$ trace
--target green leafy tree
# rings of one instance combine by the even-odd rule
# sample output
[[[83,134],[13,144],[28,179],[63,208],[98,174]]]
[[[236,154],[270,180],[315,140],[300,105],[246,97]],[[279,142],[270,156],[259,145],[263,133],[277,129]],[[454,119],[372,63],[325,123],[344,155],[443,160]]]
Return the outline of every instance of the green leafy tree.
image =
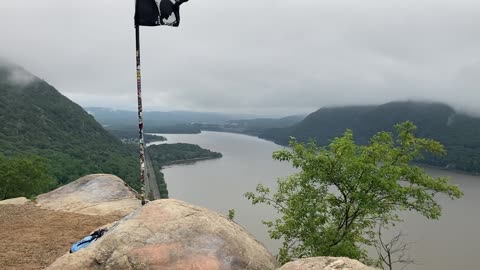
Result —
[[[235,209],[231,209],[229,210],[228,211],[228,217],[230,220],[234,220],[235,216]]]
[[[55,186],[55,182],[48,173],[47,168],[41,159],[34,157],[18,157],[6,158],[0,156],[0,200],[17,197],[31,197],[48,191]]]
[[[273,206],[281,216],[273,221],[263,221],[269,229],[270,236],[275,239],[282,239],[283,245],[279,253],[279,262],[284,263],[294,258],[318,256],[345,256],[369,263],[374,262],[368,258],[365,246],[373,246],[378,238],[375,237],[378,224],[393,225],[401,220],[398,214],[401,210],[415,211],[429,219],[438,219],[441,214],[441,207],[436,200],[437,194],[445,194],[453,199],[461,197],[462,193],[457,187],[449,184],[447,178],[442,177],[434,178],[422,169],[411,164],[411,161],[420,159],[425,153],[439,155],[446,154],[443,146],[434,140],[415,137],[416,126],[408,121],[395,126],[396,133],[380,132],[373,136],[367,145],[356,145],[352,131],[347,130],[342,137],[336,138],[326,147],[318,147],[313,141],[307,144],[298,143],[293,139],[290,143],[291,148],[275,152],[272,157],[277,160],[290,162],[299,172],[278,181],[278,189],[273,195],[268,187],[258,185],[255,192],[249,192],[244,195],[254,204],[262,203]]]

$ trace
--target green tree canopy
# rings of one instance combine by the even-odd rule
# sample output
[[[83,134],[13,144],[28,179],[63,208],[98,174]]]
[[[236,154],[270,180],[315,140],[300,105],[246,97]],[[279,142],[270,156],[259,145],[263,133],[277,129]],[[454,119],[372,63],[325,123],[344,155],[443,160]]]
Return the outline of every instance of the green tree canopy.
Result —
[[[7,158],[0,156],[0,200],[17,197],[31,197],[48,191],[55,186],[55,182],[51,176],[47,173],[47,168],[42,160],[36,157],[17,157]]]
[[[275,239],[282,239],[283,244],[279,254],[279,260],[283,263],[295,258],[318,256],[345,256],[371,263],[364,247],[375,244],[376,227],[380,224],[394,224],[402,220],[398,217],[399,211],[415,211],[429,219],[438,219],[441,214],[441,207],[436,200],[437,194],[445,194],[453,199],[461,197],[462,193],[457,187],[449,184],[447,178],[442,177],[434,178],[421,168],[410,164],[414,160],[420,159],[426,153],[438,155],[446,154],[443,146],[434,140],[415,137],[416,126],[408,121],[395,126],[396,133],[382,132],[378,133],[371,138],[368,144],[363,146],[355,144],[352,131],[347,130],[342,137],[335,138],[328,147],[318,147],[313,141],[307,144],[299,143],[292,139],[290,148],[275,152],[272,157],[277,160],[289,162],[300,171],[284,179],[278,179],[278,189],[273,195],[269,188],[262,185],[257,186],[256,192],[249,192],[244,195],[255,204],[262,203],[273,206],[281,215],[277,220],[264,222],[269,229],[270,236]]]

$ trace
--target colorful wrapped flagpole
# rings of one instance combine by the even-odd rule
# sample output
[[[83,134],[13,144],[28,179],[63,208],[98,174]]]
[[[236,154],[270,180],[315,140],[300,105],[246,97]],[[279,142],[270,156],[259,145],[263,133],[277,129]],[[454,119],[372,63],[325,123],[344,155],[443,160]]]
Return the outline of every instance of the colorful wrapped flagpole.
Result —
[[[143,124],[142,93],[141,84],[140,53],[140,49],[139,30],[140,26],[153,26],[164,25],[176,27],[179,26],[180,20],[180,5],[188,1],[189,0],[135,0],[135,19],[136,41],[136,53],[137,75],[138,114],[139,124],[140,165],[141,195],[142,205],[145,204],[145,150]]]
[[[143,123],[143,114],[142,99],[141,76],[140,48],[139,29],[139,25],[135,25],[136,37],[136,55],[137,77],[137,88],[138,110],[139,136],[140,155],[140,170],[141,192],[141,197],[142,205],[146,204],[145,203],[145,151]]]

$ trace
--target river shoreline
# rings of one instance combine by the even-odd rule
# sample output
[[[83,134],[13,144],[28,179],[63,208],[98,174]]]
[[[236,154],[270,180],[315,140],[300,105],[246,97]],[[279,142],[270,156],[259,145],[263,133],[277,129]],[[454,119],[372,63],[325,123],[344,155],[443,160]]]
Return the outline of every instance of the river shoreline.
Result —
[[[198,161],[203,161],[208,160],[219,159],[223,157],[224,156],[220,156],[218,157],[205,157],[189,159],[172,161],[167,163],[163,164],[161,168],[166,168],[170,166],[177,165],[192,164]]]
[[[471,176],[480,176],[480,172],[476,173],[474,172],[462,171],[464,170],[449,169],[444,167],[436,166],[424,163],[417,162],[413,162],[414,165],[420,166],[425,168],[436,169],[448,172],[456,173]],[[202,130],[202,132],[211,132],[226,133],[233,134],[242,135],[259,139],[265,141],[270,142],[282,147],[289,148],[289,146],[278,144],[274,141],[259,137],[255,135],[251,134],[233,131],[229,131],[225,130],[226,131],[216,130],[214,131]]]
[[[436,166],[418,162],[413,162],[413,164],[421,167],[440,170],[442,171],[456,173],[468,176],[480,176],[480,172],[478,173],[471,172],[453,169],[449,169],[444,167]],[[221,133],[241,135],[258,139],[264,141],[269,142],[281,147],[288,148],[288,146],[275,143],[274,141],[259,137],[255,135],[251,134],[233,131],[227,131],[217,130],[213,131],[205,130],[201,130],[201,132],[193,135],[201,134],[202,132]],[[148,144],[157,143],[170,143],[167,141],[153,141]],[[155,133],[151,133],[152,135],[157,136],[161,136],[165,137],[166,134]],[[175,165],[179,165],[183,163],[173,163],[166,166]],[[167,134],[169,135],[183,135],[185,134]],[[207,159],[200,159],[203,160],[209,160]],[[193,134],[189,134],[187,135],[191,135]]]

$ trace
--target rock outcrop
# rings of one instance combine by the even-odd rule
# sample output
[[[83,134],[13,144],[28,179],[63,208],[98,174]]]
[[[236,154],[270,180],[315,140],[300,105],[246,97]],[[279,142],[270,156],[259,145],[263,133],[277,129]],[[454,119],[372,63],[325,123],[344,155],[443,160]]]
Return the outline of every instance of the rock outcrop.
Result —
[[[120,269],[205,270],[264,270],[275,269],[275,261],[273,257],[262,244],[257,241],[239,225],[223,216],[210,210],[192,205],[176,200],[159,200],[148,203],[114,224],[106,234],[87,248],[72,254],[65,254],[46,269],[50,270],[77,269]]]
[[[72,254],[68,253],[63,255],[46,269],[53,270],[115,269],[207,270],[272,270],[276,268],[275,259],[263,245],[236,223],[213,211],[176,200],[159,200],[151,202],[142,207],[135,191],[131,190],[121,179],[112,175],[97,174],[86,176],[46,194],[37,197],[37,206],[51,210],[92,215],[93,219],[97,215],[108,215],[125,216],[109,226],[109,231],[101,238],[86,248]],[[357,270],[373,270],[357,261],[346,258],[319,257],[298,260],[283,266],[277,270],[336,270],[340,269]],[[24,197],[0,202],[0,204],[24,204],[30,201]]]
[[[0,201],[0,205],[23,205],[31,201],[24,197],[17,197],[19,198],[14,198]]]
[[[316,257],[312,258],[301,259],[293,262],[288,263],[284,265],[277,270],[374,270],[376,269],[367,266],[355,260],[350,259],[345,257]]]
[[[126,185],[124,181],[114,175],[102,174],[96,174],[92,175],[88,175],[48,193],[37,196],[37,205],[42,208],[59,211],[77,213],[91,215],[119,215],[124,216],[130,213],[137,208],[141,206],[141,202],[137,198],[137,194],[130,188]]]

